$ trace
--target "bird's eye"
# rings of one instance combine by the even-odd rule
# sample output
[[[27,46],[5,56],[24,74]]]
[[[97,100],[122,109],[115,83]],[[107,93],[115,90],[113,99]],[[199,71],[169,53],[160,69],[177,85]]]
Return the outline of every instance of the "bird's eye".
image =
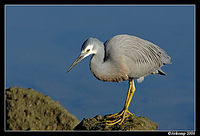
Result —
[[[85,52],[89,52],[91,50],[89,49]]]

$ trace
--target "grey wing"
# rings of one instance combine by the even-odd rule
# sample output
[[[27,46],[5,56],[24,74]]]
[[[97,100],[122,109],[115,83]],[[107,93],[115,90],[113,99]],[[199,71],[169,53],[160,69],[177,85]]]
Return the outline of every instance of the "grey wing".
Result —
[[[133,78],[138,79],[138,82],[142,82],[144,78],[144,76],[146,76],[150,74],[154,74],[158,73],[162,75],[167,75],[162,71],[160,67],[161,67],[165,64],[171,64],[170,59],[171,59],[164,50],[154,44],[150,42],[134,36],[126,35],[118,35],[110,39],[105,43],[106,51],[106,57],[107,57],[118,60],[120,57],[124,57],[126,66],[128,69],[129,73],[127,73],[128,76]]]

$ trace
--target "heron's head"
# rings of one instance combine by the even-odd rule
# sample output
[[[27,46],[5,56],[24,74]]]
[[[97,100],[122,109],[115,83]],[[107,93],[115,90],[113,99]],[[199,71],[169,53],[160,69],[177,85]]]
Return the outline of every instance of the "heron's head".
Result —
[[[97,52],[98,44],[101,43],[98,39],[94,38],[90,37],[92,38],[87,39],[83,44],[81,48],[81,53],[78,57],[70,67],[67,72],[67,73],[77,64],[83,59],[88,56],[92,54],[96,54]]]

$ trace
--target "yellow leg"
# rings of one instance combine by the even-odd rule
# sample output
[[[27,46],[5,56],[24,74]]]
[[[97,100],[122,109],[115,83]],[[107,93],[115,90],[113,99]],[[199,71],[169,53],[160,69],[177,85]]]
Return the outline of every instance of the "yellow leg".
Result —
[[[107,120],[106,123],[108,125],[113,125],[119,123],[121,125],[123,123],[124,119],[130,115],[134,115],[132,113],[128,111],[128,108],[129,106],[135,91],[135,88],[133,79],[129,80],[129,87],[125,103],[123,110],[118,113],[112,115],[106,116],[109,118],[116,118],[113,120]]]
[[[123,123],[124,119],[130,115],[134,115],[128,111],[128,107],[129,107],[131,101],[135,91],[134,82],[133,80],[132,83],[133,81],[132,85],[133,84],[132,88],[130,92],[130,95],[128,100],[127,105],[124,106],[124,111],[125,111],[122,118],[121,122],[118,124],[121,125]],[[129,115],[128,116],[126,115],[128,112]]]
[[[127,110],[129,106],[135,91],[134,81],[133,80],[129,80],[129,89],[127,95],[126,101],[124,107],[125,110],[127,107]]]
[[[114,117],[115,118],[123,115],[123,113],[124,113],[128,103],[130,104],[131,99],[130,98],[130,93],[133,87],[132,85],[134,81],[132,80],[130,80],[129,83],[129,87],[128,92],[126,98],[125,104],[123,110],[118,113],[106,116],[109,118]],[[132,112],[131,114],[128,110],[127,112],[132,115]],[[129,105],[128,104],[128,106],[129,106]]]

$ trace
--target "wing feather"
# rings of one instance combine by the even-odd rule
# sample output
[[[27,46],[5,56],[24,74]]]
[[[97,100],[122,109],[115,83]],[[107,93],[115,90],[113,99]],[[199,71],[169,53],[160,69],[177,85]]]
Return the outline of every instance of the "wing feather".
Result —
[[[150,42],[134,36],[126,35],[117,35],[110,39],[104,43],[106,51],[105,56],[105,61],[107,57],[108,58],[112,60],[117,63],[121,56],[125,57],[125,63],[129,73],[126,74],[130,77],[132,77],[138,79],[138,78],[146,76],[157,70],[165,64],[171,63],[170,62],[170,58],[165,51],[156,45]],[[138,80],[141,81],[143,80]]]

